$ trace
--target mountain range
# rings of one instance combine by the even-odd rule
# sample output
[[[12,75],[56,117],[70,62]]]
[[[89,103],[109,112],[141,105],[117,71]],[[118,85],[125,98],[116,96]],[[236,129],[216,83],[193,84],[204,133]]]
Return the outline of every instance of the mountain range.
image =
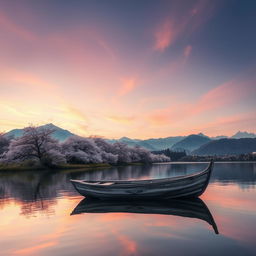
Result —
[[[51,123],[48,124],[44,125],[43,125],[39,127],[39,129],[43,128],[50,129],[54,130],[52,137],[60,141],[63,141],[70,137],[76,135],[69,131],[61,128]],[[11,137],[13,138],[17,138],[23,135],[24,129],[14,129],[10,131],[6,133],[5,132],[5,136]]]
[[[200,135],[190,135],[186,137],[180,141],[179,141],[172,146],[171,149],[175,151],[185,150],[188,152],[190,152],[211,141],[213,140],[204,135],[198,134]]]
[[[230,137],[235,139],[248,138],[256,138],[256,134],[252,133],[249,133],[245,131],[244,132],[238,131],[237,133]]]
[[[239,139],[223,139],[212,141],[203,145],[197,149],[192,152],[193,155],[200,155],[204,156],[207,155],[234,155],[245,154],[249,153],[256,152],[256,138],[241,138]]]
[[[168,148],[170,148],[176,143],[184,139],[186,137],[184,136],[177,136],[175,137],[157,138],[153,138],[144,140],[136,139],[132,139],[125,137],[119,138],[121,139],[111,140],[107,140],[111,143],[118,142],[122,142],[128,145],[129,146],[140,146],[152,151],[160,150]]]
[[[206,154],[229,154],[237,152],[241,152],[243,153],[256,151],[255,140],[256,142],[256,134],[246,132],[238,131],[237,133],[230,137],[223,135],[215,137],[209,137],[201,133],[197,134],[193,134],[186,136],[176,136],[161,138],[152,138],[143,140],[141,139],[132,139],[127,137],[123,137],[119,139],[106,139],[109,143],[121,142],[133,147],[138,146],[142,147],[151,151],[156,151],[166,149],[168,148],[174,151],[184,151],[184,150],[188,153],[203,155]],[[69,131],[61,128],[51,123],[44,125],[40,126],[39,129],[44,128],[48,128],[54,130],[52,137],[60,141],[64,141],[71,136],[76,135]],[[15,129],[6,133],[5,136],[16,138],[21,136],[25,129]]]

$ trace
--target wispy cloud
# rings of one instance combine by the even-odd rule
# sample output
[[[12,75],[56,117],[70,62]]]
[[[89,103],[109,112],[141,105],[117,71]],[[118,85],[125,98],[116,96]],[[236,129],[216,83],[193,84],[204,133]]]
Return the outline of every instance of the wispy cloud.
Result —
[[[255,132],[256,123],[256,119],[254,117],[256,116],[256,112],[254,111],[255,112],[245,113],[227,114],[220,117],[213,115],[208,120],[204,120],[204,123],[198,122],[198,124],[194,124],[193,127],[188,127],[186,133],[198,133],[203,131],[205,133],[212,136],[222,135],[226,135],[230,136],[237,132],[239,130],[244,130],[250,132]]]
[[[138,246],[136,242],[136,241],[133,240],[127,236],[119,234],[117,234],[117,239],[119,240],[123,247],[123,253],[122,251],[121,256],[136,255],[137,255],[138,251],[136,250],[138,250]]]
[[[198,113],[222,108],[226,106],[230,106],[235,103],[238,103],[245,100],[246,98],[256,94],[256,86],[255,88],[256,78],[248,80],[248,78],[241,78],[243,79],[232,80],[228,82],[222,84],[210,90],[201,97],[191,110],[191,114],[194,113]]]
[[[73,106],[69,104],[64,108],[64,110],[68,115],[69,116],[72,118],[76,119],[76,120],[88,122],[88,118],[86,114],[84,114],[84,112]]]
[[[20,70],[12,68],[5,68],[7,67],[0,69],[0,76],[1,74],[0,83],[1,81],[1,80],[7,82],[13,82],[21,84],[25,86],[28,86],[36,88],[36,87],[40,87],[45,90],[52,89],[56,88],[58,86],[56,84],[49,82],[37,75],[37,74]]]
[[[117,123],[126,124],[130,124],[135,121],[135,117],[133,116],[125,116],[109,115],[111,116],[107,116],[106,119],[112,121],[116,122]]]
[[[1,10],[0,13],[0,30],[4,31],[6,33],[11,33],[16,36],[17,36],[22,39],[29,41],[33,41],[36,38],[34,33],[33,33],[29,30],[19,25],[15,22],[9,17],[4,13]]]
[[[120,96],[124,96],[131,92],[138,86],[138,82],[136,78],[132,77],[128,78],[125,78],[121,79],[121,87],[119,88],[118,95]]]
[[[206,113],[216,114],[220,109],[223,112],[227,110],[231,111],[233,107],[234,111],[237,104],[246,102],[247,99],[253,98],[254,94],[256,97],[256,89],[255,85],[256,81],[251,75],[249,81],[244,75],[236,79],[231,80],[216,87],[201,95],[198,99],[193,102],[177,101],[170,103],[168,107],[154,110],[147,115],[146,120],[147,120],[154,125],[173,125],[182,121],[187,120],[191,118],[198,118]],[[240,120],[241,116],[233,116],[229,122],[233,121]],[[228,119],[224,118],[224,120],[216,120],[216,123],[223,122],[228,122]],[[201,123],[200,127],[205,127]]]
[[[163,125],[169,125],[172,120],[171,119],[171,113],[169,108],[165,108],[167,109],[162,109],[156,110],[149,114],[146,118],[151,124],[156,125],[162,126]]]
[[[43,250],[47,248],[56,246],[57,244],[57,242],[55,241],[51,242],[44,242],[37,245],[22,249],[19,249],[15,251],[14,252],[15,255],[33,255],[38,253]]]
[[[182,37],[186,37],[189,35],[207,21],[210,17],[215,8],[216,4],[211,1],[204,0],[206,1],[196,1],[194,5],[189,7],[185,8],[182,4],[175,7],[170,8],[170,11],[167,17],[166,17],[158,24],[154,30],[153,34],[154,38],[154,50],[161,52],[165,51],[169,47],[175,43],[178,39]],[[187,53],[188,55],[190,51],[188,47]]]
[[[176,38],[177,34],[177,31],[175,31],[174,25],[171,20],[167,19],[158,27],[154,34],[155,40],[155,42],[154,49],[158,51],[163,51],[167,48],[173,43]]]
[[[185,47],[183,53],[183,54],[187,59],[190,55],[192,50],[192,46],[190,45],[189,45]]]

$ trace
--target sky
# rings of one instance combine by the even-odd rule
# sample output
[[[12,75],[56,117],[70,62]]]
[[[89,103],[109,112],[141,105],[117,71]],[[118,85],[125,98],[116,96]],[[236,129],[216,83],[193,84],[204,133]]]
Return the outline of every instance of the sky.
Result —
[[[158,1],[146,0],[70,0],[0,0],[0,131],[4,132],[16,128],[22,128],[31,124],[36,125],[52,123],[82,136],[96,135],[108,138],[118,138],[124,136],[141,139],[185,135],[202,132],[210,136],[231,135],[239,130],[252,132],[256,132],[256,1],[223,0],[219,1],[197,0]]]

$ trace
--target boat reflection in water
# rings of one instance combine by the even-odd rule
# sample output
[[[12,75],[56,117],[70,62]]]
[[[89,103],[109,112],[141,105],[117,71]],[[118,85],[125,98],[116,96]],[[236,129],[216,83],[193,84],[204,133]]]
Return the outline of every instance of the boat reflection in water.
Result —
[[[84,213],[116,213],[118,212],[142,214],[154,214],[171,215],[184,217],[191,218],[195,218],[203,220],[210,224],[214,230],[215,234],[219,234],[218,229],[213,217],[205,203],[201,199],[197,198],[191,199],[183,199],[161,200],[129,200],[104,200],[89,198],[85,198],[78,204],[71,214],[74,215]]]

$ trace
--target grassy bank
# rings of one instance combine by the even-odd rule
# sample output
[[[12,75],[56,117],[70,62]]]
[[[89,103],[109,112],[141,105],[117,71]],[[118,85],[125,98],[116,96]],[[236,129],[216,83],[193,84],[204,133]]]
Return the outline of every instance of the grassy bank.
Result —
[[[66,164],[54,167],[55,168],[50,168],[38,166],[31,166],[24,164],[16,164],[4,165],[0,165],[0,172],[9,171],[27,171],[32,170],[30,171],[37,170],[55,170],[53,171],[60,170],[58,171],[67,170],[90,169],[101,168],[105,168],[117,166],[119,167],[123,166],[138,165],[144,165],[144,163],[126,163],[113,165],[106,163],[95,163],[91,164]]]
[[[106,163],[101,163],[99,164],[66,164],[54,167],[55,168],[50,168],[38,166],[30,166],[19,164],[21,165],[16,164],[8,165],[0,165],[0,172],[3,171],[19,171],[38,170],[50,170],[48,169],[57,170],[62,170],[81,169],[85,169],[100,168],[104,168],[111,167],[111,165]]]

